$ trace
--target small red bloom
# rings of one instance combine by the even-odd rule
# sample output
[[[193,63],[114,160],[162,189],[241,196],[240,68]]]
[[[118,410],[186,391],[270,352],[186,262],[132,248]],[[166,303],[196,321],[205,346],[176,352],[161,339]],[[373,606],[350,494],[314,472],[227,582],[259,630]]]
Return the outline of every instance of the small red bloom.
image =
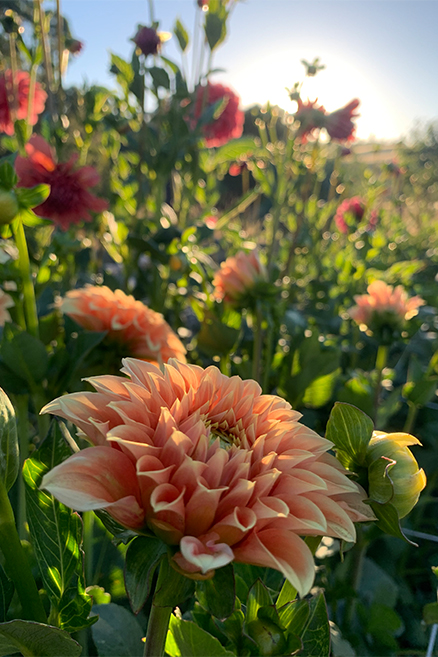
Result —
[[[335,215],[335,222],[339,231],[343,233],[347,233],[349,229],[349,223],[346,219],[346,214],[353,218],[355,224],[357,224],[362,218],[364,214],[366,206],[364,200],[357,196],[349,199],[345,199],[338,208]]]
[[[78,55],[83,50],[84,44],[80,40],[74,39],[70,39],[66,45],[66,46],[69,52],[74,55]]]
[[[299,97],[297,100],[298,105],[298,109],[294,116],[295,118],[300,124],[298,131],[298,135],[304,144],[307,140],[307,136],[312,135],[315,130],[319,129],[325,125],[326,112],[323,106],[316,106],[317,99],[313,101],[308,100],[304,103]]]
[[[353,141],[356,127],[352,120],[359,116],[355,111],[361,102],[357,99],[354,99],[344,107],[334,112],[327,114],[324,125],[331,139],[339,141]]]
[[[17,98],[14,100],[16,108],[15,120],[28,119],[29,92],[30,84],[30,77],[28,73],[23,71],[18,71],[16,75],[15,86],[13,82],[11,70],[6,70],[0,77],[0,131],[9,135],[14,135],[14,126],[11,114],[11,102],[15,87],[17,91]],[[37,82],[35,88],[31,106],[29,121],[31,125],[35,125],[38,119],[38,115],[44,111],[45,103],[47,96],[46,92],[42,89],[41,85]]]
[[[132,40],[137,46],[145,56],[151,55],[155,55],[159,52],[161,45],[161,40],[159,35],[155,29],[151,27],[140,26],[136,35]]]
[[[51,190],[48,198],[40,205],[33,209],[36,215],[50,219],[64,230],[68,229],[71,224],[76,224],[82,221],[92,221],[90,211],[101,212],[108,207],[108,203],[90,193],[89,188],[95,186],[99,181],[99,175],[93,167],[74,168],[78,156],[73,155],[68,162],[56,163],[55,155],[49,144],[40,136],[34,135],[25,147],[28,157],[17,157],[15,167],[19,180],[19,186],[30,187],[43,183],[50,185]]]
[[[242,135],[244,122],[244,114],[239,108],[239,98],[236,93],[226,86],[219,84],[215,84],[208,82],[206,86],[197,87],[194,114],[195,119],[199,120],[205,109],[221,100],[224,106],[218,108],[219,116],[202,128],[207,146],[212,147],[220,146],[235,138],[239,138]]]

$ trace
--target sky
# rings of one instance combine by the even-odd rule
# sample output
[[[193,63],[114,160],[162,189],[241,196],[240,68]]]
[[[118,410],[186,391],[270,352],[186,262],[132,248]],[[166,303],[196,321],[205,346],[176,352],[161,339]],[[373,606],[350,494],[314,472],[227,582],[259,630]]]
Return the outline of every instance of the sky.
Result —
[[[319,57],[327,68],[314,78],[306,81],[302,95],[320,103],[329,111],[337,109],[356,97],[361,100],[360,117],[357,121],[357,138],[393,141],[410,135],[416,127],[438,118],[438,48],[437,44],[438,0],[245,0],[236,5],[229,23],[229,35],[214,57],[214,68],[226,69],[211,78],[234,88],[241,98],[244,107],[269,101],[291,112],[295,111],[296,105],[290,101],[285,90],[303,78],[304,69],[299,60]],[[85,43],[84,50],[72,62],[67,75],[67,84],[97,83],[115,89],[115,82],[109,72],[109,50],[128,59],[132,54],[133,44],[128,40],[136,33],[137,23],[150,25],[149,4],[147,0],[62,0],[62,11],[69,20],[73,35]],[[159,29],[171,32],[178,17],[189,33],[193,34],[195,17],[200,15],[195,0],[154,0],[155,19],[160,21]],[[163,45],[162,54],[180,64],[182,60],[174,37]],[[189,52],[188,65],[192,64]]]

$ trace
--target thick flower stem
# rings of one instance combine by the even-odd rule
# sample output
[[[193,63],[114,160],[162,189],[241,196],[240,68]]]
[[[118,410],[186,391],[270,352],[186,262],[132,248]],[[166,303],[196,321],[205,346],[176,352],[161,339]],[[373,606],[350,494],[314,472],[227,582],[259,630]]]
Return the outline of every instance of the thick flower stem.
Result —
[[[23,549],[16,529],[13,511],[3,481],[0,480],[0,549],[3,554],[5,562],[5,571],[14,584],[22,607],[23,617],[28,620],[32,620],[43,623],[48,623],[30,567]]]
[[[144,657],[162,657],[164,654],[164,650],[168,628],[172,607],[158,607],[153,604],[150,613],[144,651]]]
[[[23,288],[24,302],[26,322],[27,331],[35,337],[39,336],[38,318],[37,311],[34,288],[31,274],[29,257],[26,239],[23,224],[19,217],[13,224],[14,235],[19,254],[19,265]]]

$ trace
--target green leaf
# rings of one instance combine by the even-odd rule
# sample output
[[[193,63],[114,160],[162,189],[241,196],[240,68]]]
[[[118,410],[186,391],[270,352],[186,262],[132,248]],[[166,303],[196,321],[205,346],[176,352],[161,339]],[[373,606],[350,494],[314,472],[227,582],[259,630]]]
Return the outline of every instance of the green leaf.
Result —
[[[329,657],[330,651],[330,629],[326,605],[323,593],[315,596],[309,600],[310,613],[308,622],[301,637],[303,644],[303,654],[307,657]]]
[[[193,580],[182,575],[175,570],[170,564],[166,554],[161,560],[160,571],[156,589],[153,600],[154,605],[160,607],[175,607],[180,605],[194,595],[195,585]]]
[[[19,451],[15,413],[13,406],[4,391],[0,387],[0,478],[3,482],[8,492],[18,476],[19,468]]]
[[[165,647],[165,652],[171,657],[234,657],[234,654],[225,649],[218,640],[192,622],[179,619],[172,614],[170,618],[169,629],[167,636]]]
[[[212,159],[214,166],[224,163],[234,162],[239,159],[243,155],[247,155],[253,153],[256,148],[254,139],[250,137],[242,137],[242,138],[233,140],[222,146],[216,151]]]
[[[119,657],[122,655],[125,657],[139,657],[143,652],[143,641],[144,633],[140,625],[134,616],[126,609],[113,603],[93,605],[93,612],[99,615],[98,621],[91,628],[92,635],[99,657]]]
[[[0,657],[13,654],[19,652],[25,657],[78,657],[82,650],[81,646],[70,637],[68,633],[58,628],[31,621],[17,620],[13,620],[5,623],[0,623]]]
[[[8,578],[1,565],[0,566],[0,624],[6,620],[6,615],[14,593],[15,588],[13,582]]]
[[[217,618],[224,619],[230,616],[234,612],[236,594],[235,589],[234,570],[232,564],[227,565],[227,566],[217,569],[213,578],[203,581],[198,581],[196,585],[196,592],[199,603],[211,614]]]
[[[385,533],[403,540],[417,547],[417,544],[409,540],[404,534],[400,525],[400,522],[396,508],[392,504],[388,503],[381,504],[377,502],[372,501],[371,504],[373,511],[377,518],[376,526],[380,528]]]
[[[110,72],[114,73],[117,77],[119,82],[124,82],[129,84],[133,81],[134,73],[133,69],[129,62],[116,55],[111,52],[111,65]]]
[[[40,205],[47,199],[50,193],[50,186],[46,184],[40,184],[31,188],[21,187],[17,187],[16,192],[20,208],[31,209]]]
[[[208,44],[212,52],[218,44],[225,38],[226,34],[226,30],[225,21],[218,16],[217,14],[209,12],[206,17],[205,24],[205,32]]]
[[[307,387],[304,393],[303,402],[305,405],[311,408],[320,408],[328,403],[332,397],[337,380],[341,371],[340,367],[332,372],[317,378]]]
[[[248,594],[246,609],[246,622],[248,623],[258,618],[258,610],[262,607],[272,605],[272,600],[268,590],[261,580],[257,580],[251,588]]]
[[[58,502],[53,496],[40,489],[42,478],[47,472],[70,455],[70,451],[63,438],[57,423],[53,422],[48,436],[38,451],[30,458],[26,460],[23,470],[23,475],[26,485],[26,500],[31,540],[44,584],[52,604],[52,616],[57,617],[59,626],[70,631],[75,631],[94,622],[87,619],[92,603],[91,599],[85,592],[83,569],[82,534],[82,521],[79,515]]]
[[[43,379],[46,374],[48,361],[48,357],[46,349],[43,343],[35,337],[24,331],[18,331],[14,330],[8,325],[4,330],[3,339],[0,348],[0,353],[6,366],[13,370],[16,374],[24,379],[32,386]]]
[[[125,568],[125,584],[128,597],[134,614],[136,614],[140,611],[151,591],[152,578],[162,555],[166,553],[167,549],[166,545],[160,539],[151,537],[136,537],[129,545],[126,553]]]
[[[187,31],[179,19],[177,19],[174,29],[174,33],[178,41],[181,51],[185,52],[189,42],[189,37]]]
[[[430,603],[425,605],[423,609],[423,619],[426,624],[438,624],[438,602],[433,602],[435,603]]]
[[[310,612],[308,600],[299,600],[297,599],[284,605],[283,607],[277,608],[280,621],[289,633],[300,636],[307,622]]]
[[[285,580],[281,589],[278,597],[276,603],[277,608],[281,607],[290,602],[295,600],[297,595],[297,591],[288,580]]]
[[[166,70],[162,68],[154,66],[149,68],[148,70],[152,78],[153,83],[155,88],[162,87],[168,90],[170,89],[170,79],[168,74]]]
[[[206,311],[200,330],[197,337],[199,349],[208,356],[223,355],[228,354],[238,339],[239,331],[221,322],[213,312]]]
[[[354,406],[341,402],[336,402],[327,424],[326,434],[326,438],[334,443],[336,449],[350,460],[352,464],[364,465],[366,452],[374,428],[372,420],[364,413]]]
[[[11,190],[16,184],[18,180],[15,170],[11,161],[7,158],[3,158],[0,161],[0,186],[6,190]]]

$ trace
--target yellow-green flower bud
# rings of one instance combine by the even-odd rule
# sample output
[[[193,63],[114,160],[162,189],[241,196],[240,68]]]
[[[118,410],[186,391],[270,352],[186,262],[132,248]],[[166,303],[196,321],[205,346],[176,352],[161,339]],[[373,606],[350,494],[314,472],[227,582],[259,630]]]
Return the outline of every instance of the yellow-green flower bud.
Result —
[[[422,468],[421,470],[408,445],[422,445],[415,437],[405,433],[396,433],[388,434],[375,430],[367,448],[366,461],[368,468],[369,498],[382,504],[388,502],[392,504],[396,509],[400,518],[406,516],[417,503],[420,493],[426,485],[426,476]]]

